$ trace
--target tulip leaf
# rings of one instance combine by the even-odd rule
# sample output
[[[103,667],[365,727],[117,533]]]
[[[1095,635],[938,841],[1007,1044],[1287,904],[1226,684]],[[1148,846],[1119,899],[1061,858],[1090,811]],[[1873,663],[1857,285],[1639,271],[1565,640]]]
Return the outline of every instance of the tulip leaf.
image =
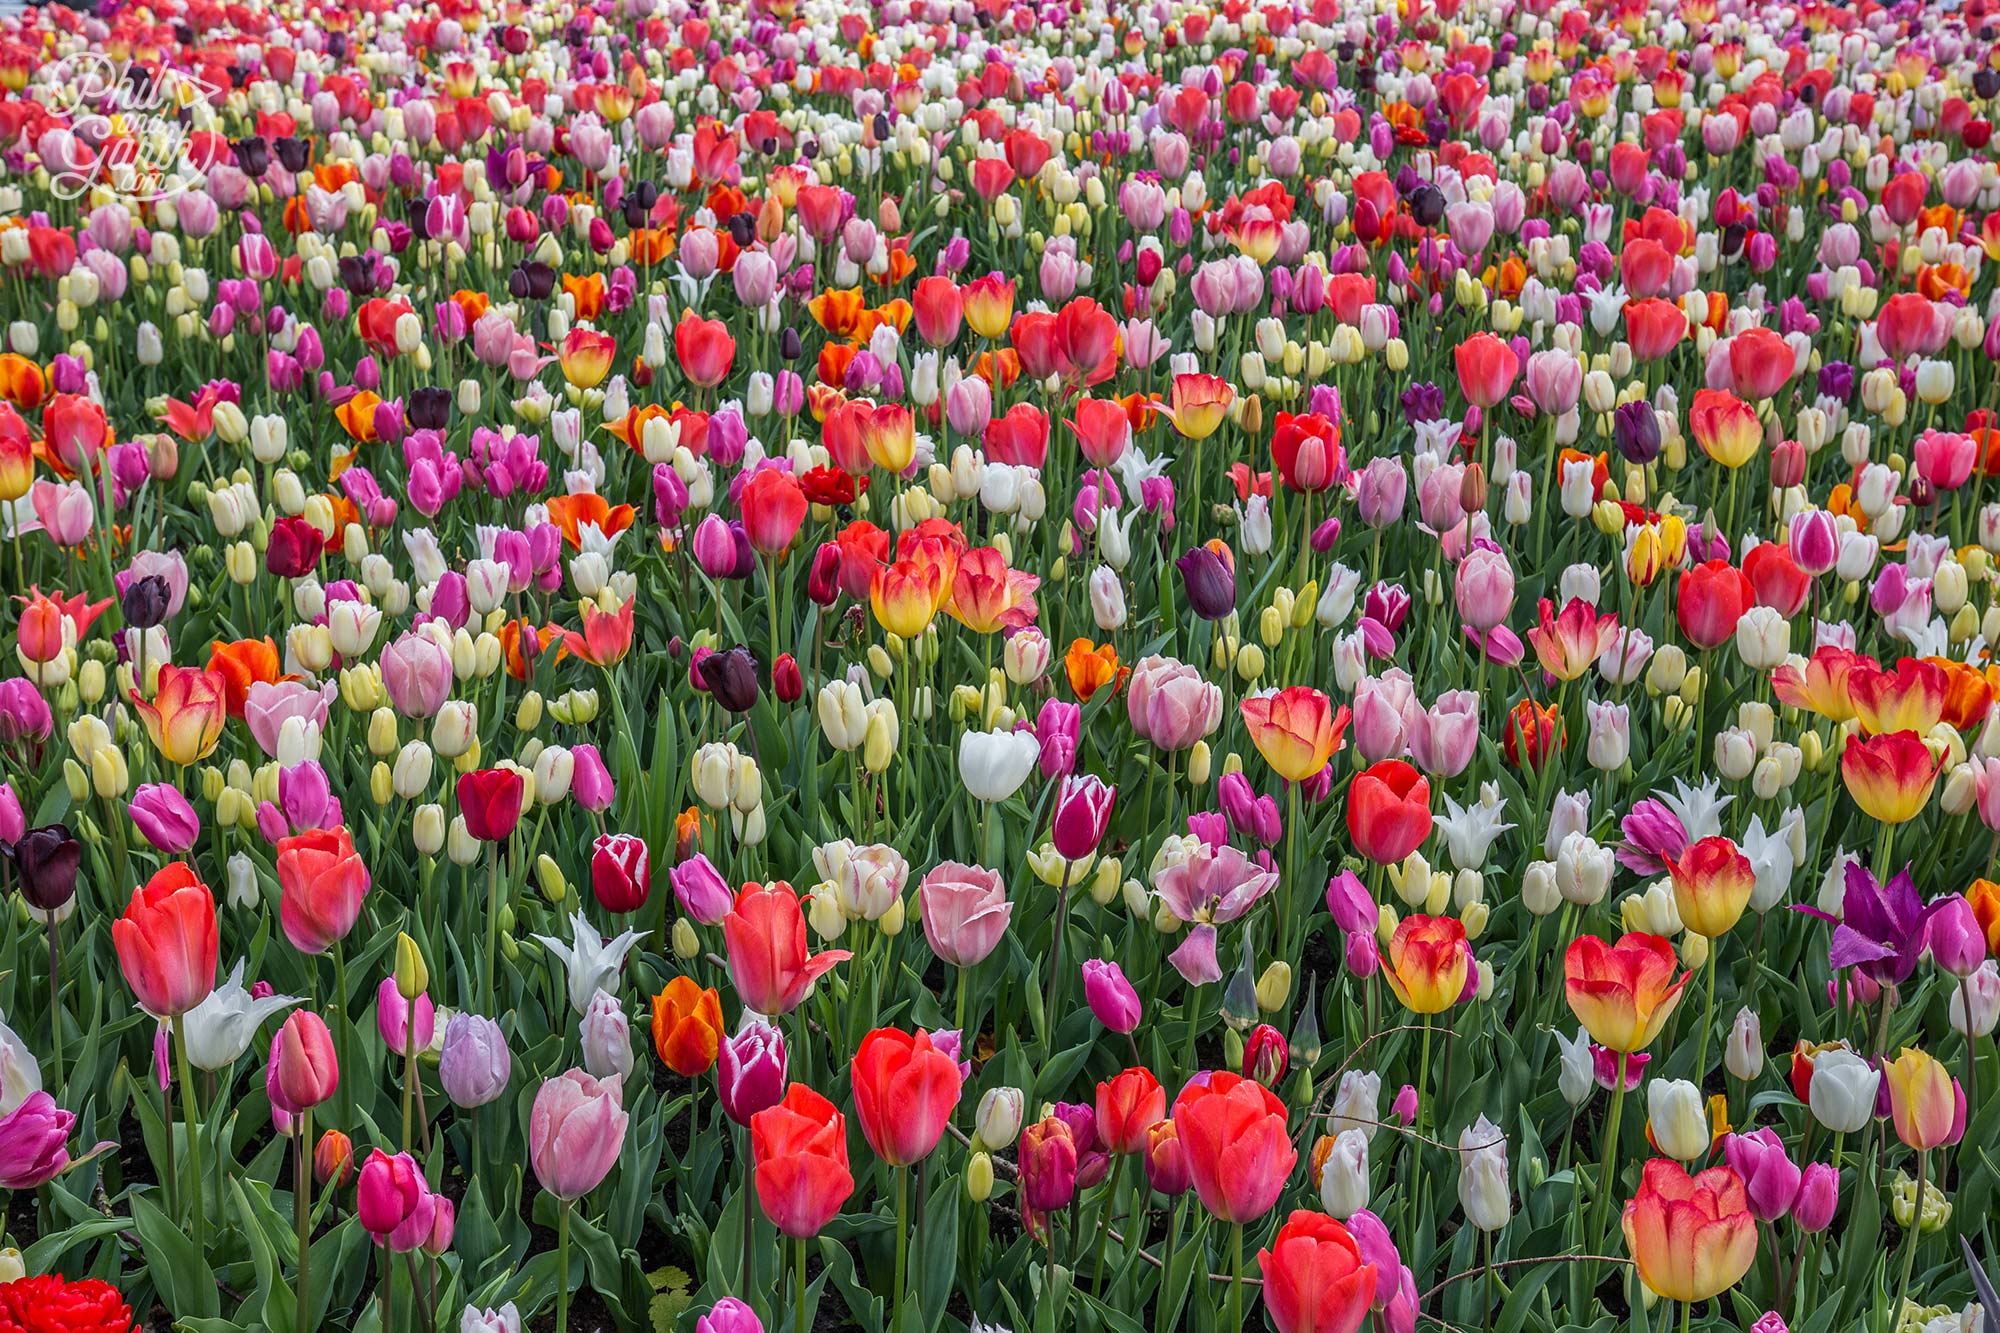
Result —
[[[134,1227],[147,1260],[148,1270],[164,1303],[179,1316],[218,1316],[220,1309],[220,1294],[211,1270],[182,1226],[168,1217],[149,1195],[138,1195],[132,1201]]]
[[[942,1318],[957,1276],[959,1203],[965,1189],[962,1176],[956,1173],[943,1173],[943,1177],[924,1203],[911,1241],[919,1256],[915,1271],[916,1289],[922,1310],[932,1318],[930,1323],[918,1323],[919,1327],[935,1327]]]
[[[242,1225],[241,1234],[247,1239],[257,1277],[257,1295],[246,1302],[243,1313],[273,1329],[284,1330],[296,1327],[296,1294],[285,1279],[282,1260],[288,1255],[296,1266],[296,1237],[292,1234],[289,1248],[282,1243],[290,1231],[272,1210],[259,1185],[247,1192],[241,1176],[230,1180],[230,1202]]]

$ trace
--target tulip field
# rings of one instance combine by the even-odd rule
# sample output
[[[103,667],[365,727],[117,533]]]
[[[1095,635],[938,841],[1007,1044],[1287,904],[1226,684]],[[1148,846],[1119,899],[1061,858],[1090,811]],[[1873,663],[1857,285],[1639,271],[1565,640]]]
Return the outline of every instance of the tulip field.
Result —
[[[1717,1333],[2000,1333],[2000,361],[2000,4],[1958,0],[78,0],[0,14],[0,1333]]]

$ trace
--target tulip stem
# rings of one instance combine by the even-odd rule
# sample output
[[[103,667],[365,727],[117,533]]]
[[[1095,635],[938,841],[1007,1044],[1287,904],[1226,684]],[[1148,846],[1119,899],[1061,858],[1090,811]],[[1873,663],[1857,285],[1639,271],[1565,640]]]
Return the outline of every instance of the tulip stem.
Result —
[[[808,1323],[807,1303],[808,1291],[806,1268],[806,1243],[802,1237],[796,1240],[795,1259],[795,1271],[797,1294],[795,1313],[795,1333],[807,1333]]]
[[[1921,1230],[1927,1178],[1928,1150],[1919,1150],[1915,1200],[1910,1223],[1905,1239],[1904,1257],[1896,1300],[1890,1311],[1890,1327],[1895,1327],[1905,1306],[1912,1276],[1915,1255]]]
[[[908,1167],[895,1167],[896,1187],[896,1231],[894,1305],[892,1328],[897,1333],[902,1333],[906,1287],[908,1224]]]
[[[1592,1250],[1599,1253],[1603,1248],[1604,1232],[1610,1199],[1615,1190],[1619,1133],[1626,1087],[1624,1063],[1621,1058],[1618,1077],[1614,1085],[1611,1107],[1605,1126],[1604,1157],[1593,1207]],[[1593,1287],[1596,1275],[1593,1267],[1591,1274]]]
[[[306,1333],[309,1327],[310,1287],[310,1255],[312,1166],[309,1159],[311,1110],[301,1112],[297,1127],[294,1154],[295,1162],[294,1219],[298,1250],[296,1273],[296,1333]]]
[[[499,843],[489,844],[489,878],[485,949],[481,962],[481,1013],[491,1017],[494,1012],[494,956],[497,949],[497,921],[499,913],[500,891]]]
[[[1092,1295],[1100,1299],[1102,1295],[1106,1252],[1112,1215],[1124,1162],[1124,1155],[1113,1155],[1110,1173],[1103,1196],[1102,1207],[1095,1254]]]
[[[187,1126],[193,1224],[192,1237],[197,1257],[204,1253],[205,1209],[202,1184],[203,1178],[198,1139],[199,1120],[196,1097],[190,1072],[183,1018],[177,1015],[173,1020],[173,1034],[178,1078],[181,1084],[184,1112]]]
[[[1243,1291],[1243,1224],[1239,1222],[1232,1226],[1232,1278],[1230,1302],[1231,1308],[1230,1329],[1243,1329],[1242,1309]]]
[[[60,1093],[64,1087],[62,1057],[63,1037],[61,1020],[59,922],[55,913],[51,912],[47,921],[52,1077],[51,1084]]]
[[[1713,1024],[1715,996],[1716,974],[1719,969],[1719,938],[1708,940],[1709,945],[1704,1016],[1698,1047],[1699,1054],[1694,1073],[1694,1080],[1698,1088],[1704,1078],[1706,1069],[1706,1058]]]
[[[564,1201],[559,1211],[558,1230],[558,1255],[559,1273],[557,1297],[556,1333],[566,1333],[569,1304],[569,1227],[571,1203]]]

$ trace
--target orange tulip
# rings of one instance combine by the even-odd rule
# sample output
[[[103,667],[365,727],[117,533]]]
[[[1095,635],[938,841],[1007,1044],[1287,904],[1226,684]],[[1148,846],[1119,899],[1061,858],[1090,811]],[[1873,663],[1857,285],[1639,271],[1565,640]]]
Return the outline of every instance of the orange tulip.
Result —
[[[2000,884],[1982,878],[1976,880],[1966,892],[1965,896],[1985,936],[1989,954],[2000,955]]]
[[[1994,699],[1994,684],[1983,671],[1968,664],[1941,657],[1932,657],[1924,660],[1945,672],[1945,684],[1942,719],[1962,733],[1969,733],[1983,720]]]
[[[585,525],[593,525],[607,538],[615,536],[631,527],[635,519],[635,511],[630,504],[613,505],[593,491],[549,498],[545,505],[549,519],[561,529],[565,543],[572,549],[580,549],[582,544],[582,530]]]
[[[944,610],[976,633],[990,634],[1005,628],[1018,628],[1032,623],[1037,612],[1033,594],[1040,580],[1033,574],[1009,569],[1003,556],[996,548],[983,547],[968,551],[960,558]]]
[[[1613,1051],[1628,1054],[1644,1050],[1664,1026],[1682,996],[1689,974],[1674,977],[1677,960],[1671,943],[1659,936],[1631,932],[1612,945],[1594,936],[1581,936],[1570,944],[1565,955],[1565,996],[1574,1014],[1597,1043]]]
[[[1300,782],[1317,774],[1343,745],[1343,733],[1351,714],[1344,705],[1336,709],[1327,695],[1312,687],[1294,686],[1276,692],[1253,696],[1241,702],[1240,711],[1252,740],[1270,767],[1287,781]]]
[[[897,475],[908,469],[914,456],[915,444],[914,418],[908,408],[898,404],[860,404],[856,419],[861,443],[870,461],[887,472]]]
[[[724,1027],[717,989],[703,988],[687,975],[676,975],[652,1001],[651,1030],[656,1051],[664,1064],[676,1073],[688,1077],[699,1077],[715,1064]]]
[[[348,437],[357,443],[373,443],[378,437],[375,422],[375,412],[381,401],[377,394],[364,390],[354,394],[335,408],[335,415]]]
[[[160,668],[156,693],[150,702],[134,692],[130,698],[153,744],[166,759],[181,766],[198,762],[215,749],[228,714],[225,680],[219,672],[165,665]]]
[[[1733,1287],[1746,1273],[1755,1259],[1758,1241],[1756,1219],[1749,1209],[1745,1183],[1731,1167],[1719,1166],[1691,1177],[1678,1163],[1660,1157],[1646,1163],[1640,1188],[1623,1213],[1623,1230],[1643,1283],[1659,1296],[1687,1303],[1712,1299]]]
[[[807,304],[808,311],[814,319],[831,338],[846,338],[851,336],[865,313],[865,301],[859,288],[851,289],[829,289],[812,298]]]
[[[41,405],[47,394],[48,381],[42,367],[33,360],[16,353],[0,354],[0,398],[22,409],[33,409]]]
[[[228,642],[212,641],[207,670],[221,677],[227,713],[230,717],[241,718],[244,714],[249,686],[256,683],[274,683],[282,678],[278,650],[273,640],[267,637],[260,639],[246,639]]]
[[[1464,995],[1472,958],[1464,926],[1457,917],[1412,914],[1398,924],[1382,962],[1382,974],[1398,1000],[1414,1013],[1429,1015],[1446,1011]]]
[[[1079,637],[1073,641],[1064,658],[1064,667],[1072,692],[1080,702],[1087,702],[1101,689],[1108,686],[1115,692],[1130,674],[1130,669],[1121,667],[1115,646],[1108,642],[1100,646],[1085,638]]]
[[[588,663],[601,667],[613,665],[629,654],[633,640],[635,597],[625,601],[614,614],[602,611],[594,600],[582,603],[583,632],[564,631],[564,644],[570,653]]]
[[[1720,836],[1702,838],[1678,858],[1664,858],[1671,873],[1676,906],[1685,928],[1712,940],[1726,934],[1740,919],[1755,885],[1755,872],[1749,859],[1728,839]]]
[[[1841,758],[1841,775],[1849,793],[1865,815],[1884,823],[1897,824],[1909,821],[1922,811],[1933,791],[1941,764],[1917,732],[1906,730],[1872,737],[1850,736]]]

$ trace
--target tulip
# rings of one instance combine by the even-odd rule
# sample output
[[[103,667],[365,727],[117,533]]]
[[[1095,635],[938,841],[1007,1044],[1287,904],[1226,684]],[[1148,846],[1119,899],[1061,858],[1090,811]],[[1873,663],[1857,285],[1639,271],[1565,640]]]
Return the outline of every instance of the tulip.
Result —
[[[133,694],[131,701],[153,745],[167,761],[184,766],[201,761],[214,750],[227,717],[223,679],[219,673],[164,664],[151,700]]]
[[[1380,866],[1399,863],[1421,846],[1431,831],[1433,819],[1429,806],[1430,790],[1428,781],[1411,764],[1391,759],[1376,764],[1356,776],[1348,792],[1347,829],[1357,851]]]
[[[1104,838],[1116,797],[1116,789],[1106,784],[1094,775],[1072,775],[1065,777],[1058,793],[1052,818],[1052,838],[1057,853],[1068,861],[1080,861],[1094,852]]]
[[[74,898],[83,845],[64,824],[52,824],[28,830],[18,835],[12,849],[14,866],[22,894],[33,907],[44,913],[54,913],[66,906]]]
[[[1958,1142],[1965,1130],[1966,1102],[1963,1091],[1941,1063],[1922,1050],[1905,1047],[1897,1059],[1883,1061],[1881,1074],[1888,1087],[1892,1115],[1897,1136],[1909,1147],[1921,1152]]]
[[[817,1234],[838,1211],[855,1189],[848,1163],[845,1118],[823,1097],[803,1084],[793,1083],[778,1104],[754,1114],[750,1123],[752,1159],[759,1206],[782,1234],[803,1240]]]
[[[1671,944],[1660,936],[1631,933],[1609,946],[1594,936],[1583,936],[1572,942],[1565,953],[1565,995],[1573,1012],[1595,1041],[1617,1053],[1628,1054],[1644,1050],[1658,1034],[1680,1000],[1689,974],[1674,978],[1676,956]]]
[[[1648,1098],[1649,1132],[1659,1149],[1677,1160],[1690,1162],[1707,1153],[1711,1144],[1707,1109],[1699,1089],[1692,1083],[1682,1080],[1655,1079],[1647,1085]]]
[[[1226,1072],[1217,1072],[1181,1091],[1171,1113],[1191,1181],[1205,1208],[1219,1220],[1239,1225],[1261,1218],[1275,1203],[1298,1157],[1286,1130],[1285,1105],[1263,1085]]]
[[[1138,662],[1127,685],[1127,714],[1135,732],[1162,750],[1176,752],[1190,749],[1197,741],[1213,733],[1221,720],[1223,702],[1220,688],[1204,679],[1196,669],[1170,658],[1149,655]]]
[[[1165,1092],[1151,1072],[1143,1068],[1132,1068],[1097,1084],[1095,1106],[1097,1136],[1109,1152],[1120,1156],[1146,1152],[1154,1128],[1164,1121],[1166,1113]]]
[[[1831,1222],[1838,1208],[1839,1196],[1839,1172],[1827,1163],[1808,1164],[1803,1172],[1793,1211],[1794,1219],[1803,1231],[1813,1234],[1823,1231]]]
[[[1017,1152],[1023,1205],[1041,1212],[1054,1212],[1068,1206],[1076,1192],[1078,1162],[1076,1143],[1068,1125],[1057,1116],[1051,1115],[1022,1130]]]
[[[765,885],[747,884],[738,892],[733,907],[722,922],[732,983],[744,1004],[761,1015],[774,1016],[790,1012],[803,1000],[818,978],[853,955],[848,950],[832,950],[813,955],[808,952],[804,917],[796,893],[781,880]]]
[[[601,989],[593,997],[579,1024],[579,1041],[584,1054],[585,1069],[592,1076],[620,1086],[633,1069],[629,1022],[616,997]]]
[[[713,988],[703,988],[687,975],[677,975],[654,998],[651,1008],[651,1029],[655,1049],[665,1066],[684,1077],[698,1077],[715,1064],[722,1041],[723,1025],[719,993]]]
[[[958,749],[958,771],[967,791],[977,800],[991,804],[1007,801],[1018,791],[1039,761],[1040,745],[1033,734],[1023,729],[991,732],[967,731],[961,734]]]
[[[1752,863],[1727,838],[1715,837],[1700,839],[1678,858],[1667,858],[1667,865],[1672,875],[1676,907],[1686,928],[1712,940],[1726,934],[1740,919],[1756,883]]]
[[[504,842],[510,837],[522,814],[523,782],[520,772],[510,768],[476,770],[462,774],[457,780],[456,795],[460,812],[472,837],[484,842]]]
[[[315,830],[278,840],[276,863],[281,892],[280,919],[287,938],[301,953],[320,954],[347,937],[358,920],[362,902],[370,886],[370,877],[345,827],[328,830]]]
[[[227,1068],[246,1052],[257,1028],[266,1018],[301,1001],[296,997],[273,994],[255,995],[241,984],[245,961],[239,959],[228,978],[183,1017],[190,1063],[208,1073]],[[4,1067],[0,1065],[0,1082],[9,1082]],[[6,1109],[4,1098],[0,1098],[0,1109]]]
[[[565,966],[568,996],[575,1011],[580,1015],[587,1011],[595,994],[601,990],[615,991],[625,957],[646,932],[625,931],[608,940],[601,936],[580,911],[571,916],[572,940],[567,944],[550,936],[536,935],[535,940]]]
[[[1443,1012],[1459,1001],[1464,994],[1472,958],[1463,923],[1457,917],[1429,916],[1419,913],[1404,918],[1397,926],[1383,961],[1383,975],[1399,1002],[1415,1013],[1427,1016]]]
[[[1820,1052],[1810,1063],[1809,1108],[1821,1125],[1837,1134],[1859,1133],[1875,1114],[1882,1074],[1859,1056],[1845,1049],[1836,1048]]]
[[[735,1034],[721,1039],[716,1064],[717,1087],[724,1111],[734,1123],[748,1127],[758,1113],[778,1104],[783,1095],[788,1064],[786,1043],[782,1033],[768,1023],[753,1020]]]
[[[1117,963],[1093,959],[1084,962],[1081,969],[1085,996],[1093,1015],[1109,1031],[1126,1036],[1135,1030],[1142,1016],[1141,1003],[1137,993]]]
[[[617,1082],[598,1080],[582,1070],[574,1069],[544,1082],[534,1098],[528,1128],[529,1158],[539,1184],[567,1205],[597,1187],[615,1165],[624,1142],[628,1120]]]
[[[855,1102],[855,1114],[872,1149],[890,1166],[906,1167],[928,1156],[941,1136],[960,1095],[961,1077],[956,1059],[939,1050],[925,1031],[910,1034],[883,1027],[864,1036],[851,1065]]]
[[[1458,1149],[1460,1159],[1459,1198],[1468,1220],[1481,1231],[1496,1232],[1505,1226],[1512,1213],[1505,1136],[1483,1114],[1461,1132]]]
[[[1748,1135],[1731,1133],[1724,1140],[1725,1157],[1729,1165],[1745,1182],[1749,1209],[1759,1221],[1773,1222],[1791,1213],[1800,1197],[1803,1179],[1800,1169],[1792,1163],[1776,1133],[1767,1127]]]
[[[178,1017],[194,1008],[213,991],[220,949],[213,896],[187,863],[177,860],[160,869],[134,894],[125,912],[111,927],[120,969],[143,1009],[161,1019]]]
[[[1369,1316],[1379,1284],[1386,1281],[1375,1265],[1365,1261],[1355,1237],[1341,1221],[1304,1210],[1295,1210],[1277,1232],[1270,1246],[1256,1256],[1263,1279],[1261,1294],[1267,1314],[1279,1333],[1354,1333]]]
[[[591,863],[591,883],[594,896],[604,910],[611,913],[633,912],[644,906],[650,891],[650,866],[648,849],[644,840],[633,834],[599,834],[594,842]]]
[[[918,894],[925,933],[933,952],[943,961],[958,968],[974,967],[985,960],[997,946],[1010,923],[1013,905],[1007,900],[1005,878],[982,867],[947,860],[934,868],[919,881]]]
[[[76,1116],[60,1107],[47,1092],[36,1090],[0,1118],[0,1189],[33,1191],[63,1172],[71,1164],[66,1142]]]
[[[1734,635],[1739,621],[1755,602],[1755,591],[1747,577],[1725,560],[1710,560],[1682,573],[1678,585],[1676,605],[1677,622],[1683,635],[1698,648],[1706,650],[1720,646]]]
[[[454,1106],[472,1110],[496,1100],[506,1089],[511,1075],[511,1056],[500,1024],[481,1015],[458,1012],[448,1020],[438,1066],[439,1082]]]
[[[1368,1206],[1370,1193],[1368,1138],[1360,1129],[1346,1129],[1331,1137],[1331,1146],[1321,1168],[1320,1195],[1323,1205],[1331,1215],[1344,1221]]]
[[[141,784],[126,808],[141,834],[155,849],[170,855],[182,855],[192,848],[200,835],[201,825],[198,815],[177,788],[166,784]]]
[[[1713,1299],[1734,1286],[1747,1273],[1757,1254],[1757,1229],[1742,1179],[1729,1167],[1719,1167],[1691,1176],[1675,1162],[1655,1158],[1646,1164],[1639,1190],[1623,1213],[1623,1230],[1642,1282],[1659,1296],[1688,1303]]]
[[[1271,769],[1290,782],[1303,782],[1320,772],[1342,745],[1342,735],[1350,717],[1347,707],[1334,708],[1330,699],[1316,688],[1295,686],[1271,693],[1244,698],[1239,709],[1253,742]]]
[[[377,1148],[362,1166],[357,1184],[356,1217],[376,1243],[397,1254],[417,1250],[431,1234],[436,1220],[436,1198],[425,1180],[421,1168],[407,1152],[392,1156]]]
[[[1491,333],[1473,334],[1454,349],[1454,361],[1461,391],[1468,402],[1482,409],[1491,409],[1507,398],[1520,368],[1512,347]]]
[[[311,1011],[299,1010],[290,1015],[274,1036],[270,1052],[266,1084],[273,1106],[295,1117],[329,1099],[337,1089],[340,1072],[331,1034],[324,1021]]]

